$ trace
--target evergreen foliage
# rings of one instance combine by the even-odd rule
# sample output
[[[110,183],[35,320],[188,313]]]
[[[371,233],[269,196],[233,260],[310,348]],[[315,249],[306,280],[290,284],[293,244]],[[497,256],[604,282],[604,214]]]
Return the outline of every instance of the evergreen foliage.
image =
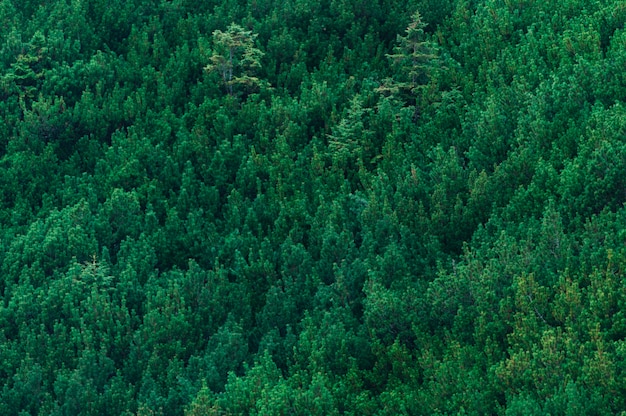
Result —
[[[0,415],[202,415],[245,414],[348,415],[527,414],[612,415],[626,410],[626,76],[626,7],[618,1],[374,0],[199,1],[195,0],[64,1],[0,0]]]

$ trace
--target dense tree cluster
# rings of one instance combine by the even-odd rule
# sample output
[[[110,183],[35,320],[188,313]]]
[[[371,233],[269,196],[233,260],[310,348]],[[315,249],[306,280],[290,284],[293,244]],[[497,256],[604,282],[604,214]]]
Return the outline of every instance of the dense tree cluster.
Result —
[[[626,409],[626,24],[625,4],[607,0],[534,1],[530,0],[124,0],[0,0],[0,380],[0,415],[216,415],[220,414],[307,415],[491,414],[514,415],[610,415]]]

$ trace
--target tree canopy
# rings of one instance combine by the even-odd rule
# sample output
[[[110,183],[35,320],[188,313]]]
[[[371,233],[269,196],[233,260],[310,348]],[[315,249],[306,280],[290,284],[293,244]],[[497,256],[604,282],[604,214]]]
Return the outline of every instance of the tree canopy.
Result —
[[[0,400],[0,415],[435,415],[452,414],[545,415],[614,415],[626,409],[626,179],[626,7],[618,1],[374,0],[197,1],[193,0],[62,1],[0,0]]]

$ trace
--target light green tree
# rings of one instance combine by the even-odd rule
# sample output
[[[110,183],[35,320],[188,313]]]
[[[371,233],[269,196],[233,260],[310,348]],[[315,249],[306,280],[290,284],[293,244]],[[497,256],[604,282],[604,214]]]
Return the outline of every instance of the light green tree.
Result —
[[[216,72],[221,76],[221,80],[228,94],[232,96],[235,91],[235,86],[239,86],[247,90],[253,90],[259,88],[263,82],[255,76],[255,70],[261,67],[260,61],[264,53],[259,49],[255,47],[255,40],[257,35],[236,24],[232,23],[225,32],[219,30],[213,31],[213,55],[209,58],[210,62],[204,69],[209,72]]]

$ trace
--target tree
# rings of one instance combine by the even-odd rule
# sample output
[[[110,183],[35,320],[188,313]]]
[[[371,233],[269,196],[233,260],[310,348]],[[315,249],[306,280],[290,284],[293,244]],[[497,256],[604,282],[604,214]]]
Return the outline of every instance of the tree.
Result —
[[[417,11],[413,14],[411,22],[407,27],[405,36],[397,35],[397,45],[394,49],[394,53],[385,55],[391,60],[398,71],[396,78],[386,80],[377,90],[383,94],[397,96],[402,100],[416,105],[414,118],[419,117],[418,94],[429,83],[437,56],[433,45],[425,39],[424,29],[427,25],[422,21],[421,14]]]
[[[254,75],[255,70],[261,67],[260,59],[264,55],[262,51],[254,46],[257,35],[249,31],[234,23],[232,23],[225,32],[218,30],[213,31],[213,42],[214,46],[213,55],[209,58],[210,62],[204,69],[209,72],[217,72],[221,77],[221,81],[229,95],[233,97],[235,89],[234,86],[240,86],[244,89],[251,90],[258,88],[262,85],[262,81]]]
[[[204,383],[202,387],[189,406],[185,410],[185,416],[203,416],[220,415],[220,409],[218,405],[214,404],[214,400],[211,396],[211,392],[209,388]]]

